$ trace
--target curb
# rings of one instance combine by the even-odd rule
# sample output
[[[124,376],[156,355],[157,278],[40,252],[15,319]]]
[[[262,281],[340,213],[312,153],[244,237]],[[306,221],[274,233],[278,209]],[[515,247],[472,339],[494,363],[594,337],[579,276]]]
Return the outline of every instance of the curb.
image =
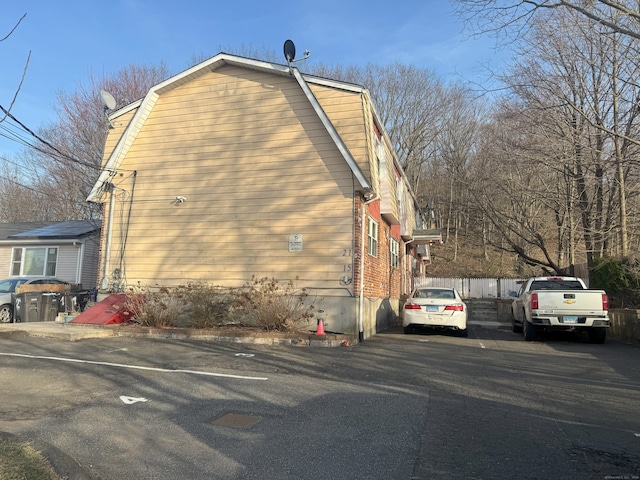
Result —
[[[51,445],[41,441],[28,438],[22,436],[0,431],[0,438],[6,441],[24,443],[30,444],[40,455],[44,457],[57,475],[64,480],[91,480],[94,478],[86,472],[81,465],[77,463],[74,459],[57,448]]]
[[[307,332],[296,332],[286,333],[272,332],[267,335],[258,330],[243,329],[225,330],[198,329],[184,328],[168,328],[146,327],[131,325],[116,325],[111,326],[114,336],[135,337],[163,338],[183,340],[187,339],[231,343],[247,343],[265,345],[279,345],[321,347],[333,347],[354,345],[358,343],[357,335],[327,333],[323,335]]]
[[[69,341],[74,341],[91,338],[126,337],[139,337],[218,342],[269,345],[324,347],[350,346],[358,344],[358,336],[354,334],[342,334],[329,332],[323,335],[318,335],[313,332],[265,332],[247,327],[211,329],[201,329],[170,327],[146,327],[137,325],[123,324],[96,325],[92,324],[71,324],[48,322],[28,322],[30,323],[4,324],[0,325],[0,337],[8,337],[13,335],[56,338]]]

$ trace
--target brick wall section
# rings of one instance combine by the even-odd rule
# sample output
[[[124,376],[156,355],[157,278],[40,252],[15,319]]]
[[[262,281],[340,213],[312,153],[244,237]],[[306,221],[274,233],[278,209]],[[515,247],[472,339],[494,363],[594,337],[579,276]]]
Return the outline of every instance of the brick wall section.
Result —
[[[371,298],[399,298],[401,293],[402,278],[403,276],[402,265],[404,250],[404,245],[399,236],[399,228],[395,228],[380,216],[379,201],[364,206],[365,210],[365,235],[364,240],[365,244],[364,281],[364,296]],[[369,216],[378,222],[378,252],[376,257],[368,252]],[[359,245],[361,240],[362,214],[363,203],[360,198],[356,200],[356,241],[358,246],[357,253],[361,252]],[[399,243],[400,263],[398,268],[392,267],[390,263],[390,241],[392,235]],[[359,292],[360,284],[360,263],[358,257],[354,277],[357,292]]]

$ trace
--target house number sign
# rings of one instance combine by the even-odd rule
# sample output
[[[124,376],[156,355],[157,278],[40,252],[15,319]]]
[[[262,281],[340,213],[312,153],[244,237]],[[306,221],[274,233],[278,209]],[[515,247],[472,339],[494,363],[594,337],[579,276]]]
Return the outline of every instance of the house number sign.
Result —
[[[303,249],[303,235],[301,234],[291,234],[289,238],[289,252],[301,252]]]

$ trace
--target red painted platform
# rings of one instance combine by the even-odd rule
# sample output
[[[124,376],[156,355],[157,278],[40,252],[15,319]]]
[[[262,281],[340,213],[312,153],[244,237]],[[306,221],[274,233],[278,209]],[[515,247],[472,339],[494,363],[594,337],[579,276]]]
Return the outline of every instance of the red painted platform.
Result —
[[[130,317],[123,306],[126,299],[126,294],[111,294],[103,300],[81,313],[69,322],[79,324],[115,324],[128,322]]]

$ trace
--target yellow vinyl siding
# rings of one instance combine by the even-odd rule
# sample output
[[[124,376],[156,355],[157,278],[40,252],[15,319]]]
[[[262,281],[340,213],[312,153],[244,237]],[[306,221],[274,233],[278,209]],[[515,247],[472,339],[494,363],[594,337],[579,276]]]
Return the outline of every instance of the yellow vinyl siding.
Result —
[[[103,166],[115,148],[118,141],[130,123],[137,109],[133,109],[119,116],[111,122],[112,128],[109,129],[105,145],[103,157]]]
[[[353,225],[353,175],[294,79],[227,66],[161,95],[128,151],[121,166],[122,177],[116,176],[117,196],[110,269],[118,268],[127,229],[124,263],[127,284],[167,285],[201,280],[221,285],[238,286],[255,276],[273,276],[282,280],[300,278],[298,285],[320,288],[340,288],[340,277],[351,274]],[[290,253],[288,241],[291,234],[303,234],[303,252]],[[176,196],[186,196],[184,203],[176,203]],[[134,169],[137,173],[134,184],[131,173]]]
[[[318,85],[312,84],[311,89],[352,155],[367,178],[370,180],[369,156],[367,145],[367,132],[363,102],[361,94]]]

